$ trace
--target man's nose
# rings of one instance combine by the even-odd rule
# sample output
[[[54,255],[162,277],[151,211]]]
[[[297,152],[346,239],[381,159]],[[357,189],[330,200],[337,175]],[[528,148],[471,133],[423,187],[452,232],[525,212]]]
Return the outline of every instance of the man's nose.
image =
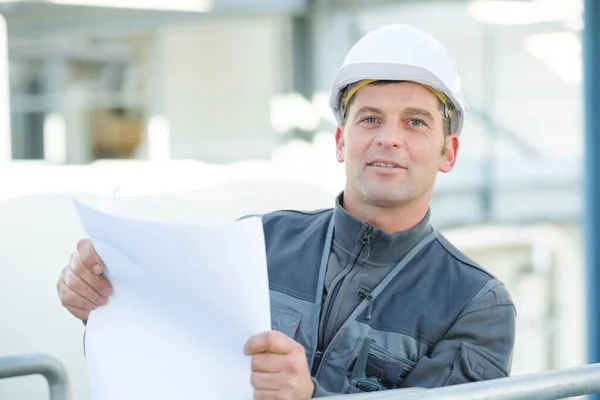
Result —
[[[403,146],[404,140],[404,133],[401,127],[399,127],[395,124],[389,124],[381,129],[375,139],[377,147],[390,148],[399,148]]]

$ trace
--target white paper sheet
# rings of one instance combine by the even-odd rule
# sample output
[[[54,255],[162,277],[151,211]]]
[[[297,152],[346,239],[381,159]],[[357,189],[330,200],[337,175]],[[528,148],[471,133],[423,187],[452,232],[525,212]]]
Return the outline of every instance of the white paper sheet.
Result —
[[[252,388],[250,384],[250,357],[243,355],[243,344],[253,335],[270,329],[270,312],[264,236],[260,218],[251,218],[222,225],[199,226],[140,221],[112,215],[91,208],[75,200],[75,205],[83,226],[106,265],[106,274],[114,288],[108,304],[91,312],[86,328],[85,348],[92,400],[241,399],[252,400]]]

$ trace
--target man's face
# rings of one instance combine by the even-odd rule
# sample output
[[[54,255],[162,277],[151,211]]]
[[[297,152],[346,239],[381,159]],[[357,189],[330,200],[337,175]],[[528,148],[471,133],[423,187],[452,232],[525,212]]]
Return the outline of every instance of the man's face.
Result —
[[[345,196],[352,196],[357,202],[382,207],[391,207],[420,202],[429,202],[438,171],[449,172],[453,168],[458,148],[458,136],[451,134],[444,138],[442,113],[437,97],[426,88],[418,84],[409,82],[370,84],[362,88],[356,93],[348,113],[345,125],[340,125],[336,132],[337,161],[345,163],[346,179]]]

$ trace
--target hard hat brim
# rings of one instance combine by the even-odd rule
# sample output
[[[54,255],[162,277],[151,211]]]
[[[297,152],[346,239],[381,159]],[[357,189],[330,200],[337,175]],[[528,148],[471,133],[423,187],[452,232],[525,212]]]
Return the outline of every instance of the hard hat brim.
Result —
[[[408,81],[431,86],[434,89],[445,94],[449,97],[456,109],[452,121],[451,127],[452,133],[460,134],[468,107],[464,99],[456,96],[454,88],[449,88],[435,75],[426,69],[411,65],[403,65],[383,63],[363,63],[359,64],[351,64],[343,66],[338,72],[335,77],[330,92],[330,106],[338,123],[342,125],[343,117],[340,112],[340,105],[342,90],[348,85],[364,79],[401,81]]]

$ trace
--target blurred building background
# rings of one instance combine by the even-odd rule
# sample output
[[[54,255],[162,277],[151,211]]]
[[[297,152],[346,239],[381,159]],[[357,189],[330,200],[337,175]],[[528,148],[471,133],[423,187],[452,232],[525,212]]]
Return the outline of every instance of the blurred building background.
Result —
[[[0,354],[49,353],[65,364],[72,380],[74,399],[89,399],[82,348],[82,325],[61,308],[54,288],[60,272],[83,233],[70,200],[72,195],[100,197],[119,188],[116,199],[133,215],[162,220],[212,223],[279,208],[329,208],[344,184],[343,166],[335,162],[334,119],[327,105],[329,84],[350,46],[367,31],[388,23],[408,23],[429,32],[445,43],[457,59],[471,110],[461,137],[460,157],[454,171],[439,178],[432,205],[432,220],[456,245],[502,279],[512,293],[518,309],[518,335],[513,367],[514,375],[585,364],[585,322],[583,246],[580,223],[583,209],[582,174],[583,121],[581,54],[582,4],[580,0],[448,0],[444,1],[406,0],[101,0],[0,1],[0,39],[6,35],[7,68],[0,60],[0,199]],[[0,380],[0,399],[42,399],[48,392],[41,377]],[[8,99],[10,119],[2,118],[4,99]]]

